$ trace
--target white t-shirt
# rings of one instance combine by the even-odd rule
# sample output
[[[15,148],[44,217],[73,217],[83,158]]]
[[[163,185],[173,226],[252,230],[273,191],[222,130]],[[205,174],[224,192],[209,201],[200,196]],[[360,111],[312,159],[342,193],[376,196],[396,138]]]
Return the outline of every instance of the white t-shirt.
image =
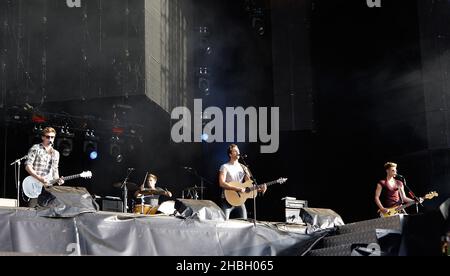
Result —
[[[226,179],[225,177],[225,182],[237,182],[242,183],[244,179],[245,175],[245,173],[240,163],[236,163],[235,165],[229,164],[231,163],[227,163],[223,165],[222,165],[219,171],[225,173]]]

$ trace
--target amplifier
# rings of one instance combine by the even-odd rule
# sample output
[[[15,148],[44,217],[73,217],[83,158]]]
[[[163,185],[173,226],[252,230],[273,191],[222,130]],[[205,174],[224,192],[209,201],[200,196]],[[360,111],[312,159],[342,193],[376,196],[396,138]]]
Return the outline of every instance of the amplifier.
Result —
[[[304,208],[308,207],[308,201],[304,200],[297,200],[296,198],[288,197],[283,199],[285,202],[284,206],[285,208],[285,213],[286,223],[302,224],[304,223],[300,215],[301,209]]]
[[[100,206],[100,210],[108,212],[119,212],[119,213],[123,212],[123,201],[119,198],[115,197],[111,197],[107,196],[108,197],[96,197],[96,201],[99,205]]]
[[[0,206],[3,207],[17,207],[17,200],[15,199],[8,199],[0,198]]]
[[[296,209],[307,208],[308,206],[308,201],[304,200],[298,200],[294,198],[285,198],[285,207],[287,208]]]

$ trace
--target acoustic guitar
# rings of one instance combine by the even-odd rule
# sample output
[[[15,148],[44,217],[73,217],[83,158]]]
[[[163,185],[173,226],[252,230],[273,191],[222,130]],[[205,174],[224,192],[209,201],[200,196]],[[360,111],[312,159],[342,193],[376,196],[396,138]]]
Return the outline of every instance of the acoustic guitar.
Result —
[[[257,193],[257,190],[261,188],[265,185],[268,187],[274,184],[283,184],[289,179],[285,178],[280,178],[280,179],[270,182],[259,185],[253,185],[253,181],[250,180],[244,183],[234,182],[229,183],[231,186],[239,188],[245,188],[246,192],[245,193],[239,192],[232,190],[224,190],[225,198],[228,203],[233,206],[239,206],[245,203],[247,199],[256,197]]]

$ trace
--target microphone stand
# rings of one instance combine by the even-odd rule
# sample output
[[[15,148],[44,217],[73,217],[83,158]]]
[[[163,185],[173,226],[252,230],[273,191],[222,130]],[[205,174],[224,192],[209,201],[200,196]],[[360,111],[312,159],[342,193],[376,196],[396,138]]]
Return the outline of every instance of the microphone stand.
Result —
[[[195,169],[188,167],[184,167],[184,169],[191,173],[193,175],[200,179],[200,198],[202,201],[204,197],[203,194],[204,189],[204,184],[205,182],[211,185],[211,186],[214,185],[211,181],[200,175],[198,173]],[[194,188],[194,199],[198,200],[198,195],[196,190]]]
[[[15,168],[16,170],[15,174],[16,180],[17,198],[16,207],[20,207],[20,181],[21,165],[21,161],[27,158],[29,156],[27,155],[24,156],[16,160],[10,164],[10,166],[14,165],[18,165]]]
[[[243,165],[247,167],[249,174],[250,174],[249,177],[253,182],[253,188],[254,186],[253,195],[253,217],[254,227],[256,228],[257,215],[256,214],[257,210],[256,205],[256,198],[258,193],[257,189],[258,183],[257,185],[257,180],[254,178],[249,166],[246,162],[242,155],[240,159],[241,160],[242,160]]]
[[[133,170],[128,169],[127,175],[122,184],[121,189],[123,189],[124,204],[123,209],[123,213],[127,213],[128,211],[128,189],[127,187],[128,179]]]
[[[409,193],[409,195],[413,197],[413,199],[417,202],[415,203],[416,207],[416,212],[418,215],[419,211],[419,204],[423,207],[424,207],[422,203],[421,204],[420,200],[415,194],[410,187],[406,184],[406,180],[405,177],[401,177],[401,178],[403,181],[404,186],[408,189]]]

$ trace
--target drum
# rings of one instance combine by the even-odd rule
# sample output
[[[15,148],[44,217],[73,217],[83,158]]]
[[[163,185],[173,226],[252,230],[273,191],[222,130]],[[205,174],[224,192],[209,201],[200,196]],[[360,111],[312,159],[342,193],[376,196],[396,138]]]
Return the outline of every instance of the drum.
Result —
[[[133,209],[133,213],[135,214],[152,215],[156,214],[156,213],[158,210],[158,208],[150,205],[140,204],[136,204]]]
[[[174,215],[176,212],[175,205],[175,201],[165,201],[158,207],[157,211],[164,214],[169,215]]]

